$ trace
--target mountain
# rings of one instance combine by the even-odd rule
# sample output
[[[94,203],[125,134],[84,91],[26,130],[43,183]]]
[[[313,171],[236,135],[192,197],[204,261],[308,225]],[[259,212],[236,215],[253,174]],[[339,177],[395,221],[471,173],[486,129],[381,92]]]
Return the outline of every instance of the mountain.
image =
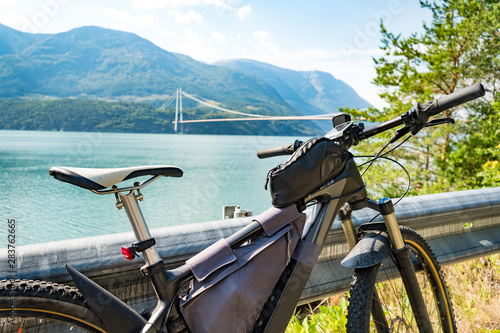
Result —
[[[274,66],[269,64],[245,59],[218,61],[217,65],[238,70],[262,79],[274,87],[287,103],[300,112],[306,114],[332,113],[337,112],[339,107],[365,108],[371,105],[359,96],[354,89],[342,81],[335,78],[329,73],[318,71],[295,71]]]
[[[54,104],[46,103],[42,105],[29,104],[29,108],[39,116],[34,124],[29,121],[16,122],[20,128],[47,128],[41,123],[54,105],[61,106],[65,103],[75,109],[87,112],[100,112],[99,106],[112,109],[116,106],[96,104],[89,101],[99,100],[121,102],[145,102],[157,107],[162,106],[179,87],[190,94],[212,101],[223,107],[254,114],[285,115],[314,114],[336,112],[339,106],[362,107],[369,105],[346,84],[323,72],[298,72],[248,60],[232,60],[214,64],[203,63],[184,55],[167,51],[132,33],[91,26],[78,28],[66,32],[54,34],[33,34],[20,32],[0,24],[0,99],[41,101],[46,100],[88,100],[88,104],[67,102]],[[255,134],[270,128],[269,133],[292,134],[296,130],[302,133],[322,133],[313,122],[303,122],[299,125],[278,125],[274,122],[245,122],[233,124],[192,124],[188,126],[193,132],[202,133],[242,133],[251,129]],[[215,118],[220,117],[216,111],[209,112],[193,102],[185,101],[186,114],[202,111],[196,117]],[[63,122],[64,126],[55,126],[53,130],[78,130],[78,126]],[[132,104],[125,106],[127,113],[134,109],[145,110],[143,106]],[[115,112],[107,112],[105,117],[117,117]],[[3,107],[16,105],[21,108],[23,104],[7,103]],[[112,131],[113,126],[94,128]],[[143,129],[138,124],[126,130]],[[123,131],[123,125],[117,126],[115,131]],[[31,112],[25,112],[25,119],[29,119]],[[122,123],[112,121],[105,124]],[[0,109],[0,113],[7,111]],[[215,130],[209,128],[217,126]]]
[[[0,32],[2,36],[2,52],[0,58],[0,97],[9,98],[34,98],[48,96],[63,98],[67,97],[96,99],[101,98],[114,99],[127,98],[132,100],[153,95],[172,95],[179,86],[188,92],[240,108],[249,105],[279,114],[291,114],[295,113],[274,88],[262,80],[235,70],[202,63],[186,56],[169,52],[134,34],[96,27],[86,27],[74,29],[63,33],[47,35],[33,35],[9,31],[4,25]],[[20,46],[15,45],[15,41],[21,41]]]

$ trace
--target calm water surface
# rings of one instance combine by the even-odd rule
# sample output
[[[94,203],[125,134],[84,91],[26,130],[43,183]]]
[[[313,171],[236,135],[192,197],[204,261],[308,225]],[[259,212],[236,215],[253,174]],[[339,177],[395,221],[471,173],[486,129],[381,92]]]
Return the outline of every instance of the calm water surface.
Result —
[[[75,186],[57,181],[48,174],[49,167],[56,166],[98,167],[104,168],[162,164],[179,166],[184,172],[183,178],[161,178],[143,190],[145,199],[140,205],[150,228],[201,222],[221,219],[223,205],[239,205],[244,209],[252,209],[255,215],[271,206],[270,193],[263,189],[267,171],[287,159],[283,156],[260,161],[256,156],[257,149],[286,144],[297,138],[289,137],[231,136],[178,135],[16,131],[0,131],[0,219],[6,223],[0,224],[0,237],[7,239],[7,219],[16,219],[16,246],[59,240],[131,231],[125,211],[115,209],[115,200],[113,195],[100,196]],[[132,185],[133,181],[125,184]]]

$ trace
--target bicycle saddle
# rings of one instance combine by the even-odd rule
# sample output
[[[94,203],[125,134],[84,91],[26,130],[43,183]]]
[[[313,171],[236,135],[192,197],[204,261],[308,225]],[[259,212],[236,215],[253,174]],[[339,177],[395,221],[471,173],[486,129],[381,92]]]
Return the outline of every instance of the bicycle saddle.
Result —
[[[51,167],[48,173],[58,180],[72,184],[90,190],[101,190],[112,186],[122,181],[136,177],[149,175],[154,176],[161,176],[180,177],[184,174],[181,169],[175,166],[159,165],[152,165],[148,166],[143,166],[119,168],[86,168],[64,167]]]

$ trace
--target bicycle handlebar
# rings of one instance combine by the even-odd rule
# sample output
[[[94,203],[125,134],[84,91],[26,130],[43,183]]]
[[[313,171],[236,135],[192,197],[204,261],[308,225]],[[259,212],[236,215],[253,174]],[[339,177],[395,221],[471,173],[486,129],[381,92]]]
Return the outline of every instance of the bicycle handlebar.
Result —
[[[257,155],[260,159],[284,155],[292,155],[295,150],[302,144],[302,141],[296,140],[295,141],[289,144],[282,146],[264,149],[258,150]]]
[[[363,140],[400,125],[410,123],[414,125],[420,124],[419,130],[426,124],[429,118],[439,113],[454,107],[485,95],[485,89],[481,83],[476,84],[426,103],[418,103],[408,112],[396,118],[374,126],[364,129],[359,140]],[[261,159],[271,157],[283,155],[291,155],[303,143],[296,139],[294,142],[283,146],[259,150],[256,155]]]
[[[484,96],[485,92],[483,85],[479,83],[439,98],[433,101],[425,103],[418,103],[407,113],[409,117],[422,124],[425,124],[430,117],[453,107],[467,102],[480,97]],[[375,126],[370,127],[363,130],[363,137],[368,138],[388,130],[405,123],[402,116],[396,118]]]

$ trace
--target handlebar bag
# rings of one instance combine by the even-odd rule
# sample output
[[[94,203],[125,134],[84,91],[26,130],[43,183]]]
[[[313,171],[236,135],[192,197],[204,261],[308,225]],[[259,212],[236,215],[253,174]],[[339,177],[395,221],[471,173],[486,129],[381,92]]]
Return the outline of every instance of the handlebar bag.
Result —
[[[328,138],[323,137],[309,140],[298,149],[294,153],[286,162],[269,171],[266,183],[266,190],[268,182],[270,185],[270,190],[272,198],[272,204],[277,207],[285,207],[300,200],[313,192],[325,183],[341,173],[345,166],[349,153],[345,151],[337,144]]]
[[[305,214],[299,212],[294,204],[284,209],[272,207],[253,219],[262,225],[263,233],[252,240],[235,249],[231,249],[226,240],[222,239],[190,259],[185,263],[190,267],[194,277],[189,286],[189,292],[180,299],[180,310],[188,327],[191,332],[249,332],[252,328],[265,303],[270,296],[282,273],[290,260],[301,237],[305,221]]]

